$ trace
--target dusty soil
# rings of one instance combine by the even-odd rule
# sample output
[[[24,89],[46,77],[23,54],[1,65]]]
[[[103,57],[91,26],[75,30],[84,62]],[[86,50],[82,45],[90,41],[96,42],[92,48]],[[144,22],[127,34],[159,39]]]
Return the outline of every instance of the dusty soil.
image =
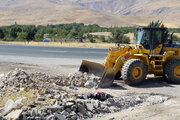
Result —
[[[68,75],[70,73],[77,71],[77,68],[73,67],[64,66],[63,68],[63,66],[51,67],[40,66],[31,64],[17,63],[1,62],[0,61],[0,65],[1,67],[0,72],[1,74],[5,74],[9,72],[10,71],[14,70],[16,68],[21,68],[27,72],[29,73],[40,72],[50,75],[59,75],[64,74]]]
[[[77,90],[73,90],[68,87],[62,87],[65,91],[73,93],[86,94],[99,91],[104,92],[105,92],[114,96],[117,97],[127,94],[132,94],[132,93],[136,94],[140,93],[141,94],[148,93],[152,93],[166,95],[170,96],[170,99],[162,104],[158,104],[150,106],[141,107],[133,109],[130,109],[119,112],[107,114],[102,114],[98,115],[94,118],[91,119],[94,120],[110,120],[108,119],[114,120],[112,119],[119,120],[137,120],[141,119],[154,120],[161,120],[159,119],[168,120],[175,120],[179,119],[180,115],[180,85],[175,85],[164,82],[162,79],[155,79],[151,77],[153,76],[148,76],[147,80],[141,85],[136,87],[131,87],[124,84],[123,81],[117,80],[115,81],[113,86],[111,88],[105,89],[94,89],[80,88]],[[49,75],[52,75],[67,74],[71,72],[76,72],[77,68],[57,67],[48,67],[26,64],[18,63],[8,63],[2,62],[4,63],[0,63],[1,68],[0,70],[0,74],[3,73],[7,73],[12,70],[16,68],[21,68],[25,70],[25,71],[29,73],[40,72],[45,73]]]
[[[177,99],[171,99],[162,104],[161,104],[150,106],[138,108],[134,110],[130,111],[131,110],[126,110],[121,112],[113,113],[107,114],[109,115],[104,115],[100,117],[93,118],[92,120],[111,120],[109,119],[118,120],[141,120],[139,119],[146,120],[178,120],[180,117],[180,100],[179,98]]]
[[[100,42],[102,43],[99,42],[95,43],[86,42],[80,43],[82,42],[61,42],[63,43],[59,42],[45,42],[47,43],[43,42],[36,42],[32,41],[28,43],[26,42],[16,42],[18,41],[12,42],[0,41],[0,44],[20,45],[26,45],[41,46],[53,46],[68,47],[80,47],[95,48],[107,48],[115,46],[115,44],[113,43],[104,43]],[[128,35],[127,36],[131,38],[132,38],[132,37]],[[132,40],[134,39],[130,39]]]

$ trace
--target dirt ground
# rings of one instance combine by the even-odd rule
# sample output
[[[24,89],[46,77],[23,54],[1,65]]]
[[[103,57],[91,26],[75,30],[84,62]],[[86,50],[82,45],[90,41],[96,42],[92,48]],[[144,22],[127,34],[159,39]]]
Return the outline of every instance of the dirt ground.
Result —
[[[102,91],[100,92],[105,92],[114,96],[120,96],[124,94],[131,93],[150,93],[161,94],[170,96],[170,99],[162,104],[157,104],[152,106],[142,107],[134,109],[126,110],[120,112],[101,115],[99,115],[92,119],[93,120],[138,120],[140,119],[145,120],[143,119],[150,120],[178,120],[180,117],[180,85],[175,85],[164,82],[162,79],[158,79],[152,78],[154,76],[149,76],[146,80],[142,85],[134,87],[129,87],[131,86],[126,85],[120,80],[116,80],[111,88],[105,89],[95,89],[79,88],[78,90],[74,90],[70,89],[67,87],[63,87],[63,89],[70,92],[83,93],[83,94],[93,92]],[[1,68],[0,70],[0,74],[7,73],[12,70],[16,68],[21,68],[25,70],[25,71],[29,73],[40,72],[45,73],[50,75],[67,74],[72,72],[76,72],[79,68],[61,67],[62,66],[54,67],[47,67],[27,64],[17,63],[10,63],[2,62],[4,63],[0,63]]]

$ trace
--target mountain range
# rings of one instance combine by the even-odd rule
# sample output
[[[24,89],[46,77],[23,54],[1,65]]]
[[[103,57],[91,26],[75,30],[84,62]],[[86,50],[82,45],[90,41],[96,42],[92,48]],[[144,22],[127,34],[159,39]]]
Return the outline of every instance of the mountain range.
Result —
[[[102,26],[131,26],[144,25],[148,24],[151,20],[160,20],[169,27],[180,27],[180,0],[122,0],[0,0],[0,25],[8,25],[13,24],[16,22],[19,24],[33,24],[37,25],[56,24],[64,23],[81,22],[87,24],[98,24]]]

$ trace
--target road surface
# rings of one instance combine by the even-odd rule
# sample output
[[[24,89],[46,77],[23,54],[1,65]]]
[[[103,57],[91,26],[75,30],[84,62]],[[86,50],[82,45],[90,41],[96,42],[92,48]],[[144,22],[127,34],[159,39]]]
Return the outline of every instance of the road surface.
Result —
[[[46,66],[79,66],[81,63],[82,59],[86,59],[91,60],[98,62],[104,62],[106,57],[108,54],[108,49],[96,48],[85,48],[65,47],[50,47],[38,46],[10,45],[2,45],[1,43],[0,48],[0,62],[13,62],[17,63],[34,64]]]

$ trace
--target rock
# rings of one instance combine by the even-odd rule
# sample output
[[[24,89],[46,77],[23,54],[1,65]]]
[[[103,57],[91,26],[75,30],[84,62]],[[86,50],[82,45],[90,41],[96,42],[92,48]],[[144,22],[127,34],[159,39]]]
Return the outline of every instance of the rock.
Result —
[[[94,102],[94,107],[97,108],[101,106],[101,102],[98,100],[92,100],[93,104]]]
[[[83,119],[88,119],[88,116],[83,116]]]
[[[38,97],[37,100],[40,101],[46,101],[46,98],[44,97]]]
[[[75,115],[74,114],[71,118],[71,120],[77,120],[77,116]]]
[[[15,120],[19,118],[22,112],[22,110],[17,110],[10,112],[6,117],[6,118]]]
[[[26,120],[35,120],[36,117],[32,116],[30,116],[26,118],[28,119]]]
[[[78,111],[77,116],[80,118],[82,118],[84,115],[79,112]]]
[[[54,115],[51,115],[47,117],[46,120],[54,120]]]
[[[0,120],[7,120],[4,116],[0,116]]]
[[[3,83],[0,83],[0,87],[1,89],[5,86],[4,85]]]
[[[88,111],[87,115],[90,119],[91,118],[94,116],[89,112]]]
[[[14,109],[14,101],[10,99],[10,100],[7,101],[5,105],[4,109],[6,113],[9,112],[13,107]]]
[[[93,88],[94,86],[94,82],[92,81],[88,81],[85,83],[85,87],[88,88]]]
[[[0,107],[0,114],[2,112],[3,108]]]
[[[92,111],[93,111],[93,104],[91,103],[87,103],[86,104],[85,103],[87,110]]]
[[[111,112],[108,107],[105,107],[103,110],[104,113],[110,113]]]
[[[76,114],[73,110],[70,114],[71,116],[76,115]]]
[[[108,120],[114,120],[116,118],[113,117]]]
[[[63,115],[55,113],[54,115],[55,119],[60,120],[65,120],[65,117],[64,119]]]
[[[0,74],[0,79],[4,77],[6,75],[4,74]]]
[[[38,114],[38,110],[35,108],[32,109],[30,114],[32,115],[30,116],[37,116]]]
[[[41,120],[41,117],[35,117],[35,120]]]
[[[77,99],[76,102],[76,104],[83,104],[84,102],[85,101],[81,99]]]
[[[102,109],[106,107],[107,105],[105,103],[101,103],[100,109],[101,107]]]
[[[78,104],[78,110],[81,114],[86,115],[87,112],[84,106],[80,104]]]
[[[88,99],[88,95],[84,94],[83,97],[83,99]]]
[[[32,108],[36,107],[36,103],[33,101],[32,100],[28,106]]]
[[[71,110],[76,112],[77,110],[77,105],[73,105],[72,107],[71,105]]]
[[[112,112],[117,112],[117,108],[115,106],[111,106],[110,108],[109,106],[109,110]]]
[[[113,98],[109,98],[108,100],[107,98],[107,102],[108,106],[114,106],[115,104],[115,102]]]
[[[46,107],[46,109],[51,111],[54,112],[59,111],[63,111],[64,109],[64,107],[62,106],[50,106]]]
[[[26,119],[27,117],[27,113],[23,112],[22,113],[20,117],[20,120],[28,120]]]
[[[56,102],[57,102],[56,99],[51,99],[51,103],[50,101],[51,105],[57,105]]]
[[[71,108],[66,108],[66,110],[69,114],[71,112]]]
[[[65,105],[66,107],[70,107],[74,105],[74,103],[72,102],[66,102]]]
[[[28,107],[27,106],[23,106],[22,109],[23,111],[27,111],[28,109]]]
[[[73,99],[68,99],[65,101],[75,103],[75,100]]]
[[[147,102],[151,105],[157,104],[158,103],[162,103],[167,100],[168,100],[168,97],[163,97],[159,95],[156,95],[148,97]]]
[[[65,110],[61,112],[62,115],[67,116],[68,115],[68,111],[67,113]]]
[[[54,99],[54,95],[48,93],[44,93],[49,95],[47,95],[49,99]]]

